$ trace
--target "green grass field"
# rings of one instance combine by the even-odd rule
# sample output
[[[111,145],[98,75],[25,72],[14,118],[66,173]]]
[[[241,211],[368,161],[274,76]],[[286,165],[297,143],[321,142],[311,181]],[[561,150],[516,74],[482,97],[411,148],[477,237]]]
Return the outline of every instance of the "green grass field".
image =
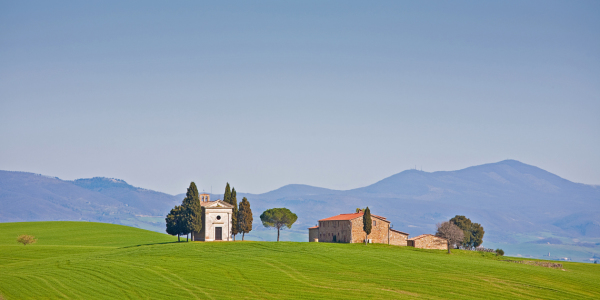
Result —
[[[455,250],[451,256],[442,251],[380,245],[307,243],[285,242],[177,243],[174,237],[154,232],[118,225],[81,222],[34,222],[30,223],[0,223],[0,299],[39,299],[62,298],[93,299],[136,299],[140,298],[171,299],[185,298],[194,299],[345,299],[358,298],[381,299],[412,298],[439,299],[487,299],[491,298],[558,299],[600,299],[600,265],[577,263],[564,263],[564,270],[505,262],[489,254]],[[36,244],[25,246],[15,243],[18,234],[30,234],[39,238]]]

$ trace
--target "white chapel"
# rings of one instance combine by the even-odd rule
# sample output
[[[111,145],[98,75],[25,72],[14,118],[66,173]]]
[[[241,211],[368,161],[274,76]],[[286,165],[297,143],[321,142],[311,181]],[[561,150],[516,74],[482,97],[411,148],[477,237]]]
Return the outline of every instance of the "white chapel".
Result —
[[[204,193],[199,195],[200,202],[202,209],[202,228],[200,232],[192,232],[191,237],[192,241],[232,241],[231,235],[232,219],[233,207],[232,205],[221,200],[210,201],[210,194]]]

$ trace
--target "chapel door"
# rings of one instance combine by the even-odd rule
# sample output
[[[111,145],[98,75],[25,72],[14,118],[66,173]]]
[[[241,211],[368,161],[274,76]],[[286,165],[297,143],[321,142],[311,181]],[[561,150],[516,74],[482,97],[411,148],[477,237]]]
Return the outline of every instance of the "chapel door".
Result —
[[[222,227],[215,227],[215,240],[222,240]]]

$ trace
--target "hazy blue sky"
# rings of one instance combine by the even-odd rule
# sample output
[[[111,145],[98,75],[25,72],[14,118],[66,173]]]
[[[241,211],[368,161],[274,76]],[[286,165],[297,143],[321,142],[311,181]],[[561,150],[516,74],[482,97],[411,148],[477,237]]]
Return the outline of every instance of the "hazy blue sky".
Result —
[[[193,1],[119,2],[98,1],[0,1],[0,169],[33,172],[70,179],[98,176],[119,178],[137,186],[175,194],[185,192],[191,180],[206,191],[222,192],[226,180],[242,192],[262,193],[293,182],[338,189],[362,187],[414,166],[425,171],[453,170],[510,158],[532,164],[576,182],[600,185],[600,1],[520,1],[516,2],[402,1],[224,1],[207,3]]]

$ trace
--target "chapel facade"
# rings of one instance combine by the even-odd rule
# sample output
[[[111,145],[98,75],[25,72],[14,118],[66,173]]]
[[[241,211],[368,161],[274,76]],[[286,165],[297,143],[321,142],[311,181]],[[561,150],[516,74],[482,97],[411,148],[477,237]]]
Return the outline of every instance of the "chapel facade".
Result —
[[[191,237],[192,241],[232,241],[231,235],[233,206],[232,205],[221,200],[210,201],[210,194],[202,193],[199,197],[202,210],[202,228],[200,232],[192,232]]]

